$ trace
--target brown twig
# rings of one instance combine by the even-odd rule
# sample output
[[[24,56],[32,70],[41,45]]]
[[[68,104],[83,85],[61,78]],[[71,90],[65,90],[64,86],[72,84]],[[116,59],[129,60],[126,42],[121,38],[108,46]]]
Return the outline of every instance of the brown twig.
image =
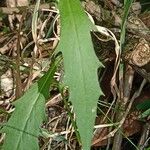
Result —
[[[141,84],[140,88],[136,91],[130,100],[129,105],[128,105],[123,117],[118,126],[119,127],[115,126],[117,127],[107,135],[100,139],[98,139],[95,141],[94,141],[93,145],[97,144],[99,142],[114,136],[115,133],[120,129],[124,122],[131,108],[132,104],[136,98],[140,95],[143,88],[146,83],[146,82],[145,78]],[[120,131],[125,137],[126,138],[127,138],[122,131]]]
[[[18,35],[17,40],[17,51],[16,52],[17,54],[15,58],[16,62],[14,73],[15,73],[16,88],[15,96],[16,94],[16,99],[20,98],[22,95],[23,94],[22,85],[20,71],[20,57],[21,59],[20,54],[21,54],[20,51],[20,44],[21,34],[20,36],[22,26],[23,24],[23,20],[25,13],[26,12],[24,12],[21,18],[19,25],[18,33],[16,34],[18,34],[17,37]]]
[[[145,148],[148,144],[148,143],[147,139],[149,138],[150,128],[150,123],[148,122],[144,125],[141,137],[139,143],[138,143],[140,150],[144,150]]]
[[[122,107],[124,111],[126,107],[126,105],[128,102],[130,98],[130,94],[131,92],[133,79],[134,75],[134,71],[131,66],[127,65],[127,67],[125,73],[124,85],[121,85],[122,88],[120,88],[121,90],[121,94],[122,92],[121,96],[119,101],[118,99],[118,106],[121,106],[121,109]],[[122,141],[122,133],[119,131],[123,129],[121,126],[120,130],[117,131],[114,137],[113,148],[113,150],[120,150]],[[123,117],[124,116],[124,112],[121,112],[116,115],[117,121],[120,121]]]
[[[117,129],[119,130],[122,126],[130,110],[135,99],[140,95],[143,88],[147,81],[144,79],[143,80],[139,89],[139,90],[136,91],[130,100],[129,104],[125,112],[121,121],[120,120],[120,124]],[[120,131],[122,132],[120,132],[123,136],[123,133],[121,129]],[[123,137],[119,135],[118,137],[122,137],[121,138]],[[118,149],[113,149],[116,150]],[[121,142],[120,145],[121,146]],[[121,147],[119,148],[121,149]]]

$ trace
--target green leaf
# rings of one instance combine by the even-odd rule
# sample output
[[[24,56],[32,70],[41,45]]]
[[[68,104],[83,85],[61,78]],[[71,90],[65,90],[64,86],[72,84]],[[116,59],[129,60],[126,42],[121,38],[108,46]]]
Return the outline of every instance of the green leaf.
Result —
[[[76,115],[76,120],[82,143],[83,150],[90,150],[90,146],[91,142],[93,128],[96,114],[97,107],[97,103],[99,96],[103,94],[100,88],[97,77],[97,68],[101,66],[102,68],[102,64],[98,60],[95,54],[91,40],[90,32],[92,29],[92,25],[85,13],[81,7],[79,0],[60,0],[59,5],[60,14],[61,28],[61,33],[60,42],[58,46],[57,50],[61,51],[64,58],[64,62],[65,74],[64,79],[65,85],[69,86],[69,99],[72,103],[74,107],[74,111]]]
[[[142,113],[142,114],[138,117],[142,119],[143,118],[150,116],[150,108],[148,109]]]
[[[147,99],[145,100],[141,103],[136,106],[136,108],[140,110],[144,110],[144,111],[150,108],[150,99]]]
[[[146,150],[150,150],[150,147],[149,147],[147,148],[146,149]]]
[[[4,150],[28,150],[26,149],[33,150],[37,150],[39,149],[38,142],[38,137],[40,133],[40,126],[45,116],[45,109],[44,111],[45,105],[45,101],[49,96],[49,87],[53,80],[53,76],[56,69],[56,67],[59,61],[53,64],[49,70],[38,82],[33,84],[33,85],[20,99],[15,102],[15,110],[8,122],[3,128],[1,131],[6,133],[6,138],[4,142],[4,144],[2,148]]]
[[[132,5],[133,1],[134,0],[125,0],[124,3],[124,12],[122,20],[121,28],[120,43],[121,50],[122,50],[125,40],[126,26],[127,20],[131,5]]]

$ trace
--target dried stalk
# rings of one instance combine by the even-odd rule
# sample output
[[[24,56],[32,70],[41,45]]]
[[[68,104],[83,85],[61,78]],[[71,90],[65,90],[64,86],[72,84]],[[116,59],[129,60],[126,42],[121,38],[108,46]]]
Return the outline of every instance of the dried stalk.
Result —
[[[148,144],[148,140],[146,140],[150,138],[149,136],[150,132],[150,123],[148,122],[144,125],[141,137],[138,144],[140,146],[138,146],[140,150],[144,150]]]
[[[21,56],[20,49],[21,48],[20,45],[21,40],[20,42],[21,37],[20,32],[21,34],[21,29],[23,24],[23,20],[25,13],[26,12],[24,12],[21,18],[19,25],[18,33],[16,34],[18,34],[17,37],[17,50],[16,52],[17,54],[15,58],[16,63],[14,72],[15,76],[16,87],[15,96],[16,94],[16,99],[20,98],[21,97],[23,93],[22,86],[21,78],[20,69],[20,57],[21,59],[20,54]]]
[[[118,98],[118,106],[122,106],[120,107],[124,110],[126,109],[126,105],[128,102],[130,98],[130,94],[131,92],[133,79],[134,75],[134,71],[131,66],[127,65],[127,67],[125,73],[124,86],[122,82],[122,85],[120,85],[121,95],[119,100]],[[113,146],[113,150],[119,150],[121,149],[122,137],[122,132],[119,132],[123,130],[122,127],[121,127],[116,133],[114,137]],[[124,116],[124,112],[121,112],[116,115],[117,120],[115,121],[120,121],[123,117]]]

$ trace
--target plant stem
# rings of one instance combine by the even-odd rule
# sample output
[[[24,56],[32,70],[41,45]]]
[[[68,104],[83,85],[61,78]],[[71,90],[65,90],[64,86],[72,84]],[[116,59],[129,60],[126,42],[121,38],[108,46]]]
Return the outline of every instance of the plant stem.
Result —
[[[25,11],[22,15],[19,25],[18,33],[16,34],[18,34],[17,39],[17,50],[16,54],[17,52],[16,59],[15,57],[16,63],[14,72],[15,76],[16,88],[15,96],[16,94],[16,99],[20,98],[22,95],[23,94],[22,85],[20,71],[20,57],[21,59],[20,54],[20,44],[21,40],[20,42],[21,36],[20,34],[23,23],[23,19],[25,14]]]

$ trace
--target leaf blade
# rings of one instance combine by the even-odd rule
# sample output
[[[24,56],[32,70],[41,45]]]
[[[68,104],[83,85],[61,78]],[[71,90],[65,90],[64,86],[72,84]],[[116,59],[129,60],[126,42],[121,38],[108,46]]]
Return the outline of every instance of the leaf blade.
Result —
[[[46,74],[26,92],[20,99],[15,102],[16,109],[15,110],[8,122],[3,128],[1,131],[6,133],[6,138],[3,145],[2,149],[5,150],[16,150],[20,149],[23,150],[30,149],[35,150],[39,149],[38,142],[38,137],[40,133],[40,126],[43,120],[44,120],[45,112],[44,108],[45,104],[45,99],[47,99],[49,94],[49,86],[52,82],[54,73],[58,62],[52,65],[52,66]]]
[[[92,46],[90,31],[92,30],[92,26],[90,22],[84,12],[81,8],[79,1],[75,0],[61,0],[59,3],[60,14],[61,20],[61,39],[57,49],[58,50],[62,51],[64,59],[65,76],[64,79],[65,84],[69,86],[70,100],[72,101],[77,120],[77,124],[81,138],[83,149],[86,150],[90,149],[90,145],[91,141],[93,127],[95,119],[96,113],[97,102],[99,97],[102,93],[101,89],[99,88],[99,84],[97,78],[97,71],[98,67],[102,65],[98,60],[94,52],[93,45]]]

